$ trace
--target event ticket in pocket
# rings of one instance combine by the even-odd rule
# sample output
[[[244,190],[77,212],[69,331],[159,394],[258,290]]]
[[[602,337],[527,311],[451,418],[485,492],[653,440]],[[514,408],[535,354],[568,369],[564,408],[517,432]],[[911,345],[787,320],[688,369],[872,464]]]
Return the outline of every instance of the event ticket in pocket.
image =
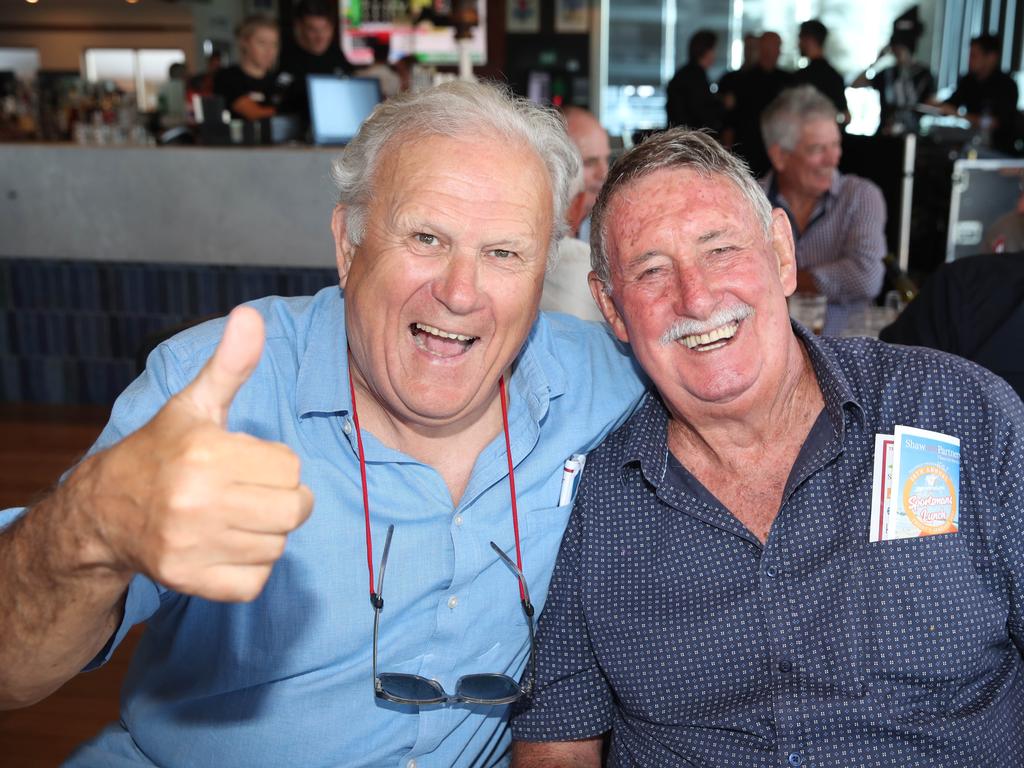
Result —
[[[960,442],[958,438],[927,430],[897,425],[893,435],[875,435],[875,449],[870,542],[958,532],[959,519]]]

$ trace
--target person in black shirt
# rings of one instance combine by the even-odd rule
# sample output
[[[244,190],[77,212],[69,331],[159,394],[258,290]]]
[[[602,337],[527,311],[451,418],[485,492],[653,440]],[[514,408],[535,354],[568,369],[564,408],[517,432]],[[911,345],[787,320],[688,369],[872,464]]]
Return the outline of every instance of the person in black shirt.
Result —
[[[667,102],[666,106],[668,127],[683,125],[693,128],[708,128],[717,133],[721,131],[723,123],[723,107],[711,92],[707,75],[707,71],[714,61],[716,55],[717,35],[709,30],[699,30],[691,36],[688,49],[688,62],[677,71],[667,87]]]
[[[250,16],[241,23],[237,35],[239,63],[217,71],[214,80],[214,92],[221,97],[233,116],[247,120],[257,120],[272,117],[277,111],[278,84],[272,70],[277,58],[279,47],[279,34],[275,20],[262,16]]]
[[[849,114],[845,91],[845,84],[843,78],[824,57],[824,45],[829,31],[821,21],[814,19],[802,23],[799,29],[798,43],[800,54],[808,59],[808,65],[794,73],[794,84],[807,84],[812,86],[832,101],[838,113],[842,114],[844,123],[849,121]]]
[[[1012,77],[999,70],[1000,43],[996,35],[982,35],[973,39],[970,46],[968,73],[961,78],[956,90],[944,105],[945,111],[952,113],[959,110],[976,127],[982,131],[983,137],[987,134],[992,148],[1008,153],[1014,152],[1015,124],[1017,111],[1018,89]]]
[[[792,85],[792,73],[776,68],[781,50],[781,38],[776,32],[765,32],[760,37],[758,51],[758,65],[740,73],[735,86],[735,107],[731,113],[731,127],[735,140],[734,151],[745,159],[755,176],[760,176],[767,172],[771,167],[760,130],[760,116],[767,105],[783,90]]]
[[[337,35],[336,16],[329,3],[319,0],[301,0],[293,9],[293,43],[286,47],[282,55],[280,68],[287,85],[282,111],[298,115],[309,123],[309,107],[306,77],[310,74],[339,75],[351,75],[354,69],[341,50]]]

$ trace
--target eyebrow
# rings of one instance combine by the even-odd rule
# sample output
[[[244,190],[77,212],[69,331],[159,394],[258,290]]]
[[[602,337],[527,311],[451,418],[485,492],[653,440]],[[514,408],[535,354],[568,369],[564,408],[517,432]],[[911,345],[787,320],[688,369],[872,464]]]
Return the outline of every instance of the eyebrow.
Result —
[[[660,253],[655,250],[649,250],[629,259],[624,266],[626,270],[634,269],[656,257]]]
[[[728,234],[728,230],[724,228],[711,230],[699,236],[698,243],[703,244]]]

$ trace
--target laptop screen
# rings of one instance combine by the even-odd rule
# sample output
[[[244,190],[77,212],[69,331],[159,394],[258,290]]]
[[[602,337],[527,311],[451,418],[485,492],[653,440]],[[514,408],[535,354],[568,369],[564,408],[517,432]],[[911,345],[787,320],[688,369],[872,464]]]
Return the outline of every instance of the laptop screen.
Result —
[[[330,75],[307,75],[313,142],[318,145],[342,145],[348,143],[357,133],[361,125],[381,99],[379,80],[372,78],[346,78]]]

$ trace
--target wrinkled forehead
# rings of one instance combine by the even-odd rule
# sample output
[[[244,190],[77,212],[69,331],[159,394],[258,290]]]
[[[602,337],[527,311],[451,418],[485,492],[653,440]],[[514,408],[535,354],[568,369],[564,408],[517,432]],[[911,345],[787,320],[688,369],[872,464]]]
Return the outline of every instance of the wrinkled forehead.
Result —
[[[634,248],[646,241],[648,235],[664,234],[668,230],[698,238],[727,229],[735,233],[750,231],[751,236],[762,237],[763,231],[753,204],[736,182],[723,174],[699,171],[689,167],[668,167],[653,171],[631,180],[613,191],[607,202],[601,225],[606,236],[606,244],[610,257],[620,247],[630,243]]]
[[[486,173],[489,180],[496,187],[525,185],[535,189],[550,208],[553,197],[553,188],[547,165],[534,148],[524,139],[503,135],[491,128],[467,128],[455,134],[427,133],[412,129],[398,132],[381,147],[375,168],[369,169],[374,194],[407,183],[410,179],[427,175],[454,176],[474,168]]]

